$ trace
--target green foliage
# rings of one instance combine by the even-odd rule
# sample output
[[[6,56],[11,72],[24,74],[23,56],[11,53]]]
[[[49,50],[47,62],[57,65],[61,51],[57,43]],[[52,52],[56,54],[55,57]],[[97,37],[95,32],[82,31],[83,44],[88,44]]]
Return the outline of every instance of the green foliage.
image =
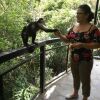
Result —
[[[74,22],[75,18],[75,11],[77,8],[79,4],[86,3],[86,2],[88,3],[91,1],[89,0],[82,0],[84,1],[76,0],[53,0],[45,1],[47,0],[42,1],[28,0],[19,0],[21,1],[13,0],[15,1],[9,0],[0,0],[1,1],[0,8],[1,8],[0,11],[0,34],[2,34],[2,36],[0,38],[3,38],[5,42],[6,41],[7,41],[7,45],[6,43],[3,47],[4,52],[5,50],[9,50],[10,48],[14,49],[22,46],[22,42],[20,34],[22,29],[26,22],[24,22],[28,19],[36,20],[37,19],[40,17],[44,17],[46,20],[48,26],[54,28],[52,27],[58,28],[63,32],[61,33],[65,33],[67,32],[69,27],[71,27]],[[44,35],[43,37],[45,38]],[[5,38],[6,36],[6,40]]]
[[[100,49],[97,49],[93,51],[93,55],[96,56],[100,56]]]
[[[5,90],[4,88],[5,94],[6,95],[5,98],[7,100],[30,100],[39,90],[39,76],[38,72],[39,74],[38,65],[36,69],[36,66],[37,64],[34,65],[34,61],[32,60],[29,62],[28,62],[25,64],[21,66],[15,70],[11,72],[4,77],[4,86]],[[18,61],[16,62],[12,62],[12,64],[14,63],[18,63]],[[11,67],[11,65],[7,65],[10,67]],[[1,69],[3,67],[2,65]],[[5,68],[4,70],[6,70]]]
[[[47,52],[46,57],[46,66],[50,68],[51,69],[53,69],[53,73],[50,74],[54,77],[56,75],[57,75],[65,70],[66,70],[66,65],[67,61],[66,63],[67,55],[67,50],[66,45],[65,47],[63,43],[59,43],[59,42],[55,44],[50,47],[49,46],[49,50],[51,47],[52,49],[50,50]],[[53,48],[57,48],[55,49],[54,50]]]

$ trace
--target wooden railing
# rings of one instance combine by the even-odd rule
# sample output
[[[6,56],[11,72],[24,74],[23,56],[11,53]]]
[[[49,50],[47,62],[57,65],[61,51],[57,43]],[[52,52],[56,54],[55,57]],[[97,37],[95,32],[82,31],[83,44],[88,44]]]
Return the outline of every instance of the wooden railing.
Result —
[[[61,43],[60,39],[56,38],[52,39],[44,41],[38,43],[38,45],[31,45],[29,48],[25,47],[15,50],[10,51],[8,52],[4,52],[0,54],[0,64],[4,64],[3,63],[15,58],[25,54],[28,53],[28,49],[30,48],[31,50],[36,48],[40,48],[40,93],[43,93],[44,92],[45,84],[45,54],[46,50],[45,52],[45,46],[52,43],[59,42],[60,41]],[[29,61],[30,59],[27,60],[22,62],[16,65],[11,68],[9,68],[7,69],[2,72],[0,72],[0,100],[5,100],[4,97],[3,81],[3,76],[12,71],[13,70],[14,70],[19,67],[23,64]],[[68,55],[67,56],[68,58]]]

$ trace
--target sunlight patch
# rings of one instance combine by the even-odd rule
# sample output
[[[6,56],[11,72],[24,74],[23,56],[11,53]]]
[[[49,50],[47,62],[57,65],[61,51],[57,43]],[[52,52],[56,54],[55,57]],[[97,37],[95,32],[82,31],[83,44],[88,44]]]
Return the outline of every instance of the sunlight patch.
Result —
[[[47,99],[48,99],[55,89],[57,87],[55,85],[53,86],[46,92],[45,97]]]

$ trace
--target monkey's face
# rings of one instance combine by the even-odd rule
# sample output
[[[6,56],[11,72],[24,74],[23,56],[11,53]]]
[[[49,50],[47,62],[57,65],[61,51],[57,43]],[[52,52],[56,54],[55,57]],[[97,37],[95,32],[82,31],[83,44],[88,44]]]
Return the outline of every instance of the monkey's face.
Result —
[[[45,25],[45,21],[43,19],[39,22],[44,25]]]

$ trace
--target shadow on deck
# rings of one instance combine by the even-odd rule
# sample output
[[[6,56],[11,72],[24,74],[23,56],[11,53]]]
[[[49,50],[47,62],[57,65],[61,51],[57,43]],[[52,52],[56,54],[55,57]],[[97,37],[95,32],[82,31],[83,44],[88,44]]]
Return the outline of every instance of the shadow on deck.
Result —
[[[45,93],[37,97],[39,98],[35,99],[36,100],[65,100],[66,95],[67,95],[71,93],[72,93],[72,75],[70,71],[68,74],[66,74],[61,78],[53,84],[47,89]],[[90,94],[89,100],[100,100],[100,93],[99,95],[100,91],[100,85],[99,87],[100,83],[100,60],[95,60],[94,58],[94,65],[91,76],[91,96]],[[79,98],[76,100],[82,100],[82,91],[80,87],[79,94]]]

